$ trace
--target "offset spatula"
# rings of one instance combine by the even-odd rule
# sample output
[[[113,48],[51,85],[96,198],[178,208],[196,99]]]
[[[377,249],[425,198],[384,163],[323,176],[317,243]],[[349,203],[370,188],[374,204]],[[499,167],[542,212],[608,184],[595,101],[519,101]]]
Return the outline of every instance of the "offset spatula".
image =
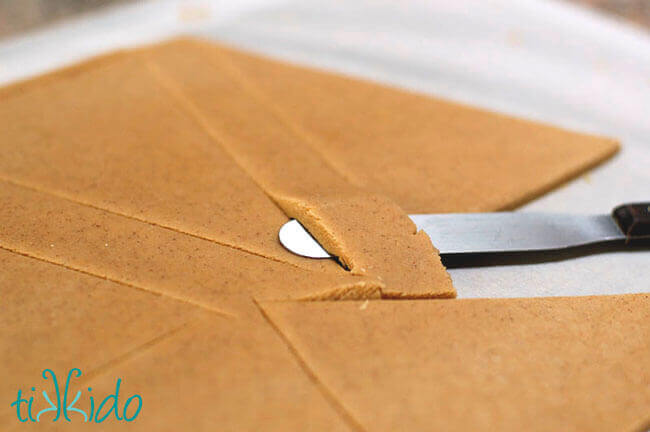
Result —
[[[504,253],[558,250],[599,243],[616,243],[627,244],[650,240],[650,203],[635,203],[618,206],[614,209],[611,215],[587,215],[511,212],[451,214],[431,214],[409,215],[416,226],[427,233],[442,255]],[[280,242],[289,250],[298,255],[314,258],[329,258],[333,257],[318,243],[298,221],[292,220],[282,226],[279,232]]]

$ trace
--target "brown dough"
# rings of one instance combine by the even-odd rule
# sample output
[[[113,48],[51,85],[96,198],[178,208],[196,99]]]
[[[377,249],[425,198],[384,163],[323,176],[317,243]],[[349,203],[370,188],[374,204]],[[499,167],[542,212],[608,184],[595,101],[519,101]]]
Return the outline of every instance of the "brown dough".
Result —
[[[382,301],[331,303],[262,303],[263,310],[312,371],[366,430],[379,431],[410,430],[489,431],[635,431],[650,417],[650,294],[560,298],[450,300],[446,301]]]
[[[381,294],[388,297],[447,297],[455,295],[451,282],[426,234],[416,234],[414,225],[396,204],[352,186],[276,118],[228,63],[213,55],[205,57],[203,44],[188,42],[186,46],[173,43],[138,52],[102,58],[51,76],[5,89],[0,106],[0,120],[12,125],[6,159],[0,162],[0,178],[75,201],[309,269],[342,273],[331,261],[314,261],[294,256],[278,245],[277,230],[287,220],[261,191],[255,182],[290,216],[298,218],[317,235],[328,233],[321,239],[355,275],[369,275],[387,286]],[[408,268],[409,272],[393,271],[397,268]],[[86,95],[80,102],[76,95]]]
[[[649,411],[648,295],[566,299],[419,301],[319,304],[275,301],[288,300],[451,297],[456,293],[427,235],[417,232],[405,212],[471,211],[509,208],[540,194],[611,155],[618,148],[613,141],[560,130],[374,84],[291,66],[194,40],[180,40],[135,51],[113,54],[0,90],[0,153],[0,363],[9,367],[0,372],[2,400],[9,400],[45,367],[80,367],[89,372],[83,382],[106,394],[121,375],[132,392],[141,392],[149,411],[129,427],[144,430],[309,430],[428,430],[433,429],[619,430],[639,425]],[[332,261],[312,261],[289,254],[277,241],[277,230],[290,217],[299,218],[352,272],[346,272]],[[38,426],[83,431],[88,424],[68,422]],[[16,419],[0,415],[0,426],[15,427]],[[266,321],[251,298],[264,302]]]
[[[511,117],[365,81],[270,60],[231,49],[212,46],[232,61],[246,77],[260,89],[290,127],[299,132],[304,139],[347,179],[365,189],[386,195],[408,213],[469,212],[511,209],[536,197],[609,157],[617,151],[618,145],[615,140],[578,133]]]
[[[82,203],[246,250],[262,256],[308,268],[340,272],[334,262],[302,259],[285,250],[277,240],[278,230],[288,219],[264,193],[200,127],[176,103],[137,57],[130,53],[102,57],[63,71],[0,91],[0,122],[3,126],[3,138],[0,142],[0,177]]]
[[[18,388],[29,397],[32,385],[43,382],[41,375],[43,369],[49,368],[66,374],[70,368],[77,367],[87,374],[110,368],[112,360],[130,355],[152,341],[176,332],[205,313],[191,305],[167,299],[111,282],[0,249],[0,388],[0,396],[4,403],[0,418],[0,425],[16,425],[15,408],[9,408],[10,401],[16,400]]]
[[[349,430],[344,419],[305,374],[284,343],[264,321],[259,312],[245,319],[237,319],[201,310],[186,303],[172,300],[0,249],[0,365],[0,396],[4,402],[0,420],[1,430],[21,430],[26,427],[38,430],[85,431],[94,426],[106,430],[124,429],[149,431],[212,430],[230,431],[253,430]],[[116,378],[122,378],[118,405],[121,409],[130,395],[139,394],[144,406],[134,422],[126,423],[111,417],[100,425],[84,423],[81,414],[70,412],[70,423],[62,418],[53,423],[54,414],[44,414],[39,423],[19,424],[14,408],[8,404],[16,399],[18,389],[22,389],[24,399],[34,395],[33,414],[48,406],[41,394],[46,389],[53,399],[52,382],[43,379],[41,374],[44,368],[53,369],[63,388],[69,369],[80,368],[82,375],[71,380],[70,395],[83,392],[75,407],[90,413],[90,395],[96,397],[95,410],[104,397],[115,392]],[[28,415],[23,405],[22,416]],[[37,393],[29,391],[34,385]]]
[[[258,94],[253,85],[210,45],[192,41],[179,41],[153,48],[145,53],[148,60],[179,100],[232,156],[289,216],[300,220],[321,243],[355,274],[375,275],[387,284],[386,297],[448,297],[456,295],[451,282],[427,236],[416,232],[415,226],[402,210],[389,200],[357,188],[340,175],[317,153],[281,121]]]
[[[118,215],[0,181],[0,247],[15,251],[116,281],[230,315],[245,314],[251,307],[250,300],[253,295],[259,298],[364,298],[379,297],[384,284],[368,277],[351,275],[343,271],[336,273],[308,271],[291,265],[270,260],[232,248]]]
[[[326,399],[320,390],[301,369],[281,339],[259,315],[245,321],[214,318],[187,329],[155,346],[137,358],[119,365],[106,374],[90,382],[97,394],[106,394],[115,388],[115,376],[123,376],[132,392],[139,391],[146,405],[140,418],[133,422],[128,429],[138,431],[279,431],[351,431],[337,406]],[[87,429],[88,425],[77,425],[80,432]],[[115,429],[126,425],[118,424]]]

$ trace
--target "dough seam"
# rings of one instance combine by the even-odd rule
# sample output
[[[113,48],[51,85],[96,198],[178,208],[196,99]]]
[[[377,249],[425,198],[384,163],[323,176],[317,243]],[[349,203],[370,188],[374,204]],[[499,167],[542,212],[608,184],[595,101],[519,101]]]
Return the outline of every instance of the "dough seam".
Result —
[[[200,303],[183,298],[156,291],[114,278],[98,274],[61,262],[53,261],[47,258],[35,255],[3,245],[0,239],[0,249],[19,255],[64,268],[68,270],[105,280],[150,294],[167,298],[196,307],[229,319],[238,319],[237,315]]]
[[[183,323],[170,330],[163,333],[136,347],[131,350],[111,359],[80,377],[79,384],[83,384],[88,381],[102,375],[104,375],[120,365],[131,360],[140,354],[167,340],[172,338],[181,332],[185,331],[196,325],[197,318],[193,321],[191,320]]]
[[[243,162],[241,156],[228,145],[228,141],[219,130],[214,128],[199,108],[189,97],[174,78],[162,67],[148,57],[146,50],[143,55],[145,59],[145,64],[164,90],[179,102],[179,107],[187,112],[216,144],[220,146],[237,164],[287,216],[300,220],[333,254],[338,256],[341,263],[355,275],[367,275],[365,267],[353,261],[354,254],[350,253],[342,238],[333,235],[329,229],[326,223],[321,223],[321,218],[316,214],[318,210],[275,191],[273,187],[260,182],[257,175],[246,168],[247,164]],[[238,68],[229,61],[221,61],[219,65],[215,65],[215,59],[207,54],[204,58],[215,66],[222,66],[221,63],[225,63],[225,74],[238,85],[243,93],[249,96],[283,126],[287,129],[287,123],[278,111],[272,107],[249,81],[240,72]],[[339,170],[333,167],[321,153],[313,150],[311,145],[306,145],[307,149],[312,152],[327,166],[336,174],[340,175]],[[404,219],[408,220],[409,230],[406,234],[413,236],[413,242],[417,240],[418,233],[416,227],[404,212],[400,209]],[[429,294],[413,296],[413,298],[453,298],[456,294],[434,295]],[[297,133],[296,127],[288,127],[288,131],[301,142],[305,141],[301,134]],[[387,293],[386,298],[411,298],[409,295],[398,296],[394,293]],[[347,176],[341,176],[342,180],[354,189],[359,188],[348,180]],[[427,235],[427,239],[431,247],[431,252],[435,254],[435,249]],[[368,190],[360,189],[366,193],[371,194]],[[223,56],[219,55],[218,60],[223,60]],[[381,275],[370,275],[377,277]]]
[[[220,133],[211,126],[207,121],[204,116],[173,79],[158,65],[154,62],[146,59],[144,64],[158,81],[158,83],[168,94],[173,99],[179,103],[179,108],[192,118],[199,128],[202,129],[215,145],[219,146],[233,161],[264,193],[286,216],[286,211],[281,207],[263,184],[259,182],[256,176],[251,173],[241,161],[237,153],[230,150],[229,146],[222,144],[227,140],[222,137]]]
[[[295,301],[328,301],[351,300],[364,300],[385,298],[385,286],[376,283],[361,281],[356,283],[352,283],[333,289],[327,290],[321,293],[317,293],[302,297],[296,298]]]
[[[193,321],[188,321],[145,342],[128,351],[108,360],[106,362],[87,372],[84,372],[82,376],[74,379],[78,386],[83,386],[88,382],[100,376],[108,374],[120,365],[130,361],[139,355],[151,349],[155,346],[168,340],[180,333],[187,330],[196,325],[196,319]],[[12,414],[0,415],[0,424],[13,416]],[[11,429],[13,430],[17,429],[17,426]],[[13,422],[11,424],[16,425]],[[55,265],[57,264],[49,263]]]
[[[315,220],[300,221],[306,223],[311,232],[325,236],[332,252],[339,257],[345,257],[349,256],[341,242],[328,230],[324,224],[319,223],[319,218],[312,212],[310,208],[299,203],[294,203],[289,200],[278,197],[266,186],[258,181],[256,176],[247,169],[245,164],[241,162],[238,154],[230,149],[228,145],[222,144],[227,140],[222,137],[220,133],[211,126],[204,116],[173,79],[158,65],[153,61],[145,60],[145,64],[156,78],[161,86],[168,92],[171,97],[177,99],[181,108],[191,117],[195,120],[199,127],[203,129],[206,134],[229,155],[242,171],[246,173],[275,204],[282,211],[289,217],[296,217],[288,209],[287,205],[280,205],[280,201],[302,207],[305,212]],[[242,88],[244,92],[251,96],[275,117],[281,120],[276,110],[270,109],[270,107],[241,74],[236,67],[229,62],[225,62],[228,67],[228,73],[230,77],[235,79],[237,84]],[[342,259],[343,268],[349,269],[356,267],[348,260]],[[314,152],[335,172],[341,174],[318,152]],[[366,274],[358,269],[354,274]],[[208,55],[205,59],[214,63]],[[296,135],[294,128],[290,128],[291,132]],[[287,126],[284,120],[282,125]],[[344,175],[344,180],[349,180]]]
[[[334,171],[351,184],[360,188],[364,188],[364,184],[360,180],[355,178],[346,170],[342,169],[339,165],[322,151],[317,144],[318,139],[294,121],[290,120],[289,116],[276,104],[268,100],[264,93],[258,89],[256,87],[242,70],[233,63],[231,59],[220,51],[214,50],[221,61],[221,66],[227,66],[230,77],[235,79],[245,92],[254,97],[256,101],[262,105],[273,114],[274,117],[278,120],[303,142],[307,144],[311,150],[315,153]],[[206,56],[206,61],[214,62],[210,56]]]
[[[294,263],[287,261],[258,252],[240,247],[196,234],[181,230],[177,228],[161,224],[134,216],[109,209],[76,199],[56,191],[47,190],[6,177],[0,175],[0,182],[5,182],[16,186],[64,200],[80,205],[109,213],[118,216],[123,217],[164,229],[172,231],[178,234],[185,235],[209,242],[241,252],[280,263],[290,265],[299,269],[309,271],[317,271],[311,268],[302,267]]]
[[[323,383],[315,372],[310,367],[307,361],[301,356],[299,351],[297,350],[278,326],[274,323],[270,317],[257,301],[253,299],[254,304],[258,309],[266,322],[281,339],[309,380],[319,391],[330,405],[341,417],[346,424],[353,430],[359,432],[365,432],[366,430],[362,425],[346,408],[343,402],[339,400],[331,390]]]
[[[365,273],[359,270],[351,258],[344,243],[333,233],[327,227],[327,222],[326,224],[313,208],[297,200],[277,197],[277,201],[283,202],[282,209],[290,217],[298,219],[298,214],[302,216],[300,221],[314,237],[321,239],[320,243],[325,245],[331,253],[335,255],[343,267],[348,270],[356,270],[351,273],[363,275]]]

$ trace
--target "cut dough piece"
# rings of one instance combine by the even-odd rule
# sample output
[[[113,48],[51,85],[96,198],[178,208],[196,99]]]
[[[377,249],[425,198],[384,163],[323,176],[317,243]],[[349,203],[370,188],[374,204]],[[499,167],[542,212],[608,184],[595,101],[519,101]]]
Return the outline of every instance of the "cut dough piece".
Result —
[[[342,270],[338,273],[308,271],[291,265],[270,260],[235,249],[122,216],[117,215],[0,181],[0,246],[9,249],[188,302],[207,308],[237,315],[248,313],[251,307],[251,295],[266,299],[376,298],[380,296],[383,284],[369,277],[352,275]]]
[[[344,264],[351,269],[353,274],[375,276],[387,284],[382,292],[384,298],[447,298],[456,296],[450,278],[442,266],[437,250],[433,247],[429,238],[423,231],[417,232],[414,224],[398,207],[384,197],[367,194],[351,195],[343,199],[335,197],[310,197],[304,200],[277,198],[286,212],[303,223],[321,242],[330,251],[336,251]],[[326,231],[327,227],[332,227],[332,232]]]
[[[554,127],[473,108],[441,99],[405,91],[361,80],[275,61],[214,45],[212,49],[226,55],[280,113],[284,121],[295,130],[340,173],[358,186],[387,196],[408,213],[464,212],[511,209],[542,194],[608,158],[617,151],[619,145],[613,140],[564,130]]]
[[[278,230],[288,219],[266,195],[163,89],[137,56],[131,53],[117,53],[0,91],[0,122],[3,126],[3,138],[0,142],[0,177],[41,190],[46,190],[73,200],[233,246],[306,268],[341,273],[341,269],[331,261],[302,259],[285,250],[277,240]]]
[[[382,301],[334,303],[311,303],[273,302],[261,304],[263,310],[316,376],[367,430],[378,431],[408,430],[413,431],[448,430],[477,431],[635,431],[650,418],[650,294],[639,295],[533,299],[481,299],[438,301]]]
[[[265,103],[256,90],[211,44],[182,40],[151,48],[143,53],[172,94],[176,95],[178,103],[194,115],[212,135],[288,215],[297,219],[332,253],[355,274],[364,274],[380,278],[386,285],[385,295],[391,297],[451,297],[455,295],[450,279],[428,237],[422,233],[417,233],[414,225],[405,213],[391,201],[353,186],[334,169],[298,135],[285,125]]]

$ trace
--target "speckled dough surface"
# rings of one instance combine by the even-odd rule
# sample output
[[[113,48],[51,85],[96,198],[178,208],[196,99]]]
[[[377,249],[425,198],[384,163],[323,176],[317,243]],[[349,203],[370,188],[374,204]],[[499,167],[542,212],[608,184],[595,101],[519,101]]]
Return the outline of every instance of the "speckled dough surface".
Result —
[[[0,90],[0,122],[3,126],[3,138],[0,142],[0,177],[82,203],[246,250],[263,256],[309,268],[339,271],[332,262],[301,259],[285,250],[277,241],[277,229],[289,219],[265,194],[170,96],[139,58],[130,53],[119,53],[91,61],[34,81]]]
[[[444,301],[383,301],[305,304],[275,302],[261,304],[270,319],[324,383],[367,431],[411,430],[476,431],[639,431],[644,421],[650,421],[650,295],[640,295],[533,299],[467,299]],[[337,335],[335,344],[331,340],[331,335]]]
[[[237,69],[210,44],[183,40],[144,51],[144,56],[178,100],[232,156],[285,212],[289,216],[297,219],[354,273],[372,275],[386,282],[386,296],[415,297],[452,297],[455,292],[435,250],[426,235],[417,233],[414,225],[403,211],[391,201],[354,186],[336,171],[296,133],[282,121],[259,93],[254,84],[241,75]]]
[[[366,298],[379,297],[383,283],[368,277],[351,275],[343,271],[336,273],[308,271],[291,265],[270,260],[229,247],[122,216],[0,181],[0,247],[45,260],[181,300],[207,309],[220,311],[232,315],[244,314],[250,307],[250,297],[262,298]]]
[[[512,208],[534,198],[614,154],[619,147],[615,140],[573,132],[466,106],[365,81],[270,60],[229,49],[212,46],[233,63],[247,79],[254,83],[289,126],[296,131],[339,172],[354,184],[389,197],[409,214],[420,213],[492,211]]]
[[[121,378],[120,408],[130,394],[138,394],[143,400],[142,414],[132,423],[118,422],[112,417],[101,425],[106,430],[121,429],[150,431],[213,430],[215,424],[223,431],[259,430],[349,430],[342,418],[310,381],[283,342],[265,322],[259,313],[243,319],[203,310],[181,301],[173,300],[53,264],[0,249],[0,336],[0,396],[7,406],[0,414],[0,429],[7,430],[85,431],[94,425],[85,422],[80,414],[69,411],[70,422],[60,419],[53,423],[54,413],[45,413],[38,423],[18,423],[14,407],[9,409],[9,403],[16,399],[17,389],[22,389],[25,397],[34,396],[33,415],[48,406],[39,390],[44,389],[53,397],[51,379],[45,381],[41,374],[45,368],[51,369],[63,381],[71,368],[77,368],[83,373],[71,381],[71,394],[81,391],[83,396],[73,405],[88,414],[91,410],[90,395],[100,399],[115,391],[116,379]],[[27,419],[27,411],[23,406],[21,415]],[[37,393],[29,392],[32,385],[38,389]]]
[[[602,430],[635,425],[649,409],[648,296],[480,301],[434,300],[456,295],[431,239],[414,227],[407,212],[496,210],[522,203],[608,157],[618,148],[613,141],[560,130],[393,89],[266,60],[198,40],[182,39],[140,49],[111,54],[0,90],[0,364],[0,397],[11,401],[18,388],[28,388],[44,368],[82,368],[86,374],[79,384],[107,394],[118,376],[145,399],[146,415],[125,427],[137,430],[376,430],[485,429]],[[292,255],[277,242],[278,229],[290,218],[298,218],[350,271],[332,260],[316,261]],[[87,423],[38,423],[47,430],[87,430]],[[1,412],[0,428],[20,429],[13,413]],[[317,301],[348,299],[364,302]]]
[[[451,282],[427,236],[415,233],[415,228],[403,211],[390,201],[353,186],[335,171],[257,97],[256,89],[210,47],[198,42],[181,41],[130,53],[114,54],[46,77],[5,89],[1,94],[0,119],[11,126],[4,150],[7,156],[0,163],[0,178],[74,201],[311,270],[339,273],[344,271],[333,262],[309,260],[295,256],[280,247],[276,232],[289,216],[298,218],[316,234],[328,233],[322,240],[355,275],[368,275],[385,283],[384,296],[421,297],[447,297],[455,295]],[[57,104],[44,104],[43,100],[56,100]]]

